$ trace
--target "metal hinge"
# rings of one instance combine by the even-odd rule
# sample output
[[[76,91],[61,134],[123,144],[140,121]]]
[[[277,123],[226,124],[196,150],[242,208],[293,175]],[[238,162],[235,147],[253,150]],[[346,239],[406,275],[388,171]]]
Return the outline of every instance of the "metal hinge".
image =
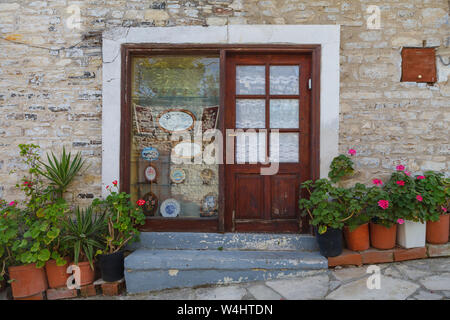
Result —
[[[312,80],[313,79],[309,78],[308,83],[308,89],[311,90],[312,88]]]

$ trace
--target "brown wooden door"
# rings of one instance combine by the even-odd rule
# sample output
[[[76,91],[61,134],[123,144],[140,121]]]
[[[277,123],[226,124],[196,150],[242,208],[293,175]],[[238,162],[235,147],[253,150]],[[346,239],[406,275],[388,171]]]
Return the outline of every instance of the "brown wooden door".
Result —
[[[234,161],[230,164],[229,155],[225,167],[226,186],[225,209],[225,231],[261,232],[298,232],[300,220],[304,225],[306,220],[301,220],[299,216],[298,202],[301,182],[311,178],[310,147],[311,92],[308,85],[311,77],[311,54],[289,53],[266,54],[235,53],[227,55],[226,65],[225,116],[225,140],[226,152],[234,155]],[[275,174],[262,174],[261,169],[267,170],[274,162],[280,163]],[[308,230],[303,226],[302,231]]]

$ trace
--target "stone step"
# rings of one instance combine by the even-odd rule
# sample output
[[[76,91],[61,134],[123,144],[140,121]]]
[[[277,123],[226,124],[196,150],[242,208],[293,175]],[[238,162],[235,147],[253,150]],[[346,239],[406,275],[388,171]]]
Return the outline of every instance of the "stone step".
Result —
[[[257,250],[290,251],[317,251],[318,247],[315,237],[310,235],[292,234],[273,234],[251,233],[205,233],[183,232],[141,232],[141,242],[131,245],[131,249],[145,248],[152,249],[205,250],[217,250],[220,248],[224,250]]]
[[[131,293],[138,293],[173,288],[191,287],[208,284],[214,284],[235,283],[273,279],[303,275],[306,271],[328,269],[327,259],[316,252],[286,251],[245,251],[231,250],[227,251],[211,250],[152,250],[140,248],[125,258],[125,275],[127,291]]]

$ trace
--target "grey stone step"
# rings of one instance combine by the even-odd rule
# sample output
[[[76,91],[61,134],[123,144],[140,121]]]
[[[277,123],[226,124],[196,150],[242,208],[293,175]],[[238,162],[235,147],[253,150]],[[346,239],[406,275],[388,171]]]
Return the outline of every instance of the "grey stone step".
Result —
[[[328,265],[327,260],[317,252],[283,251],[247,251],[189,250],[157,250],[139,249],[125,258],[125,276],[128,293],[136,293],[173,288],[189,287],[210,284],[238,283],[242,282],[264,280],[303,275],[306,271],[327,269]]]
[[[205,233],[183,232],[141,232],[141,243],[136,243],[131,246],[132,249],[142,248],[157,249],[184,249],[207,250],[216,250],[221,247],[224,250],[253,250],[314,251],[318,250],[317,242],[314,236],[297,234],[273,234],[251,233]]]

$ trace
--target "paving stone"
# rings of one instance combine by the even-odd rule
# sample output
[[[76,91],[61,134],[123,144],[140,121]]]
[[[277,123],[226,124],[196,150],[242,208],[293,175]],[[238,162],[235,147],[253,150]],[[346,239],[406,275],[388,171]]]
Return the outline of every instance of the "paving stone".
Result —
[[[262,284],[257,284],[259,285],[253,285],[247,288],[248,291],[258,300],[279,300],[283,297],[276,292],[270,288]]]
[[[388,276],[390,276],[396,278],[402,278],[403,276],[395,267],[391,266],[384,270],[383,275]]]
[[[417,290],[419,286],[413,282],[397,279],[391,277],[381,276],[381,285],[380,289],[367,289],[367,279],[365,278],[358,280],[342,286],[328,295],[325,299],[342,300],[401,300],[405,299]]]
[[[182,289],[176,289],[166,290],[158,292],[148,294],[130,295],[137,300],[195,300],[196,296],[195,293],[195,289],[189,288],[184,288]]]
[[[330,278],[326,275],[319,275],[298,279],[293,279],[279,280],[267,281],[266,285],[270,287],[276,291],[284,297],[290,300],[322,299],[326,294],[329,288],[328,283]]]
[[[427,291],[421,290],[418,294],[413,297],[418,300],[439,300],[443,298],[441,295],[434,293],[429,292]]]
[[[338,287],[342,284],[341,283],[340,281],[330,281],[329,284],[329,290],[333,291]]]
[[[357,268],[344,268],[339,270],[335,270],[334,269],[333,274],[337,279],[341,281],[345,281],[353,279],[358,279],[364,276],[368,275],[367,272],[367,267],[359,267]]]
[[[202,300],[241,300],[246,293],[246,290],[240,286],[225,286],[227,287],[204,288],[197,289],[195,292],[197,299]]]
[[[427,289],[432,290],[450,290],[450,273],[442,273],[442,274],[430,276],[420,280],[420,283],[424,285]]]
[[[396,267],[399,271],[407,277],[412,280],[417,280],[417,279],[425,277],[431,275],[431,273],[429,272],[417,269],[405,264],[397,264]]]

